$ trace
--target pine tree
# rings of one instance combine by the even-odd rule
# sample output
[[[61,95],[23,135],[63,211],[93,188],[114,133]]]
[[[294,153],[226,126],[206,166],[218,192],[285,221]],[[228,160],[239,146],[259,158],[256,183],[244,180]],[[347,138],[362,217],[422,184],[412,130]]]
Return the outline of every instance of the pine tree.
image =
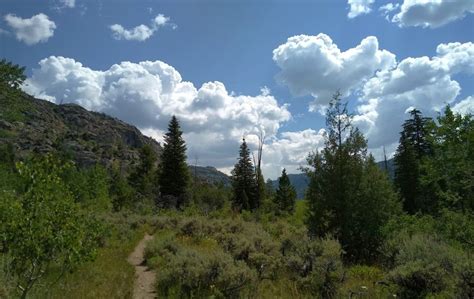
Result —
[[[295,189],[292,185],[286,172],[286,169],[283,169],[281,176],[278,181],[279,183],[274,199],[277,210],[278,209],[277,213],[285,212],[289,213],[293,213],[295,208],[297,194]]]
[[[411,214],[416,213],[420,211],[424,212],[428,212],[434,204],[428,201],[432,200],[424,194],[420,181],[420,166],[422,159],[432,154],[432,146],[429,140],[429,134],[428,129],[431,119],[423,117],[421,112],[414,108],[410,113],[412,118],[405,121],[403,125],[403,129],[400,135],[400,140],[394,160],[396,166],[395,177],[395,183],[404,201],[404,210]]]
[[[250,152],[244,138],[240,148],[239,159],[232,172],[232,177],[233,197],[232,199],[234,207],[239,210],[253,210],[257,208],[257,185],[254,168],[250,156]]]
[[[307,225],[310,235],[320,237],[330,234],[340,241],[350,260],[357,261],[364,261],[372,259],[377,252],[375,249],[381,244],[381,237],[380,228],[387,222],[391,215],[398,212],[395,194],[391,188],[388,178],[383,171],[374,166],[373,160],[367,156],[367,145],[365,139],[358,129],[352,126],[352,116],[348,113],[347,103],[342,105],[339,92],[333,97],[326,115],[327,131],[324,150],[309,155],[308,161],[309,167],[305,169],[310,181],[306,194],[308,205]],[[370,223],[371,230],[365,230],[364,226]]]
[[[188,169],[186,161],[186,145],[182,136],[183,132],[182,132],[177,118],[173,116],[169,124],[167,132],[164,137],[164,142],[163,151],[161,155],[161,161],[159,169],[159,180],[160,190],[162,198],[174,197],[176,200],[176,208],[182,208],[186,202],[189,177]]]
[[[273,181],[271,179],[267,179],[265,185],[265,192],[266,198],[273,198],[273,197],[275,194],[275,189],[273,185]]]
[[[140,157],[138,165],[134,168],[129,178],[129,183],[141,197],[147,198],[151,198],[157,193],[156,186],[156,167],[157,157],[151,146],[146,143],[140,150]]]

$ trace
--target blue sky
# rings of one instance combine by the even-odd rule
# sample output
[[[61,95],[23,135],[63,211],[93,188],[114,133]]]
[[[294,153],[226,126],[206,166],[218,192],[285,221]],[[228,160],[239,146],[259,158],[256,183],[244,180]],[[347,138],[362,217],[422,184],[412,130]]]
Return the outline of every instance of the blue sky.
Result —
[[[382,144],[393,152],[398,138],[397,133],[406,109],[415,105],[429,115],[435,115],[443,103],[458,104],[459,113],[473,112],[474,90],[474,0],[428,1],[375,1],[371,0],[301,1],[222,1],[186,0],[164,1],[109,1],[53,0],[43,1],[3,0],[0,6],[0,56],[26,67],[29,76],[27,92],[55,102],[75,102],[89,109],[110,113],[136,125],[144,132],[159,140],[169,116],[175,114],[182,118],[188,144],[190,159],[198,158],[201,164],[212,165],[229,172],[235,160],[239,141],[245,134],[251,144],[256,141],[252,134],[263,129],[267,136],[267,153],[264,157],[264,171],[268,177],[276,177],[283,166],[294,172],[303,164],[306,153],[321,146],[324,117],[318,111],[323,109],[330,91],[337,88],[343,91],[356,115],[356,123],[369,139],[369,148],[379,158]],[[142,24],[148,36],[130,36],[132,29]],[[390,3],[394,8],[386,16],[380,8]],[[166,65],[139,65],[145,61],[163,61]],[[115,24],[123,29],[119,34],[110,28]],[[131,61],[117,70],[110,67]],[[359,45],[360,56],[353,53]],[[274,49],[281,49],[276,58]],[[154,19],[161,14],[161,22]],[[307,111],[312,104],[314,112]]]

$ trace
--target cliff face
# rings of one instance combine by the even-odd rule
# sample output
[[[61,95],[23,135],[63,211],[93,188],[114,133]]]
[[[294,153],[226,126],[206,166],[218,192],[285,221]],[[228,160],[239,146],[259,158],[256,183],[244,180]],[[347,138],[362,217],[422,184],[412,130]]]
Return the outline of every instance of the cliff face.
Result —
[[[150,144],[159,157],[162,150],[160,144],[151,138],[145,136],[135,127],[107,115],[89,111],[77,105],[57,105],[47,101],[36,99],[21,92],[13,92],[0,90],[0,144],[8,142],[13,144],[17,154],[21,157],[33,152],[42,153],[57,151],[68,156],[82,166],[87,166],[99,163],[107,167],[119,161],[124,169],[137,162],[139,155],[139,149],[146,144]]]

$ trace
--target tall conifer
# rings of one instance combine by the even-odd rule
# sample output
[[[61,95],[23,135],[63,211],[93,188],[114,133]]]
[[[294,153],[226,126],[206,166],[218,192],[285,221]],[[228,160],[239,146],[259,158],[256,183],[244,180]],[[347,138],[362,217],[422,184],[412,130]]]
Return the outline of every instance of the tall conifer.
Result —
[[[189,177],[188,169],[186,161],[186,145],[182,136],[183,132],[182,132],[177,118],[173,116],[168,126],[168,131],[164,137],[164,142],[159,169],[159,182],[161,195],[162,199],[171,196],[176,198],[176,207],[181,208],[186,202],[187,192]]]
[[[325,147],[322,151],[317,151],[308,158],[309,167],[306,172],[310,180],[306,195],[308,203],[308,212],[307,223],[309,232],[312,236],[323,237],[329,234],[334,236],[340,241],[350,260],[359,262],[374,260],[382,240],[381,227],[387,223],[391,215],[399,212],[399,206],[386,174],[376,166],[371,157],[367,155],[367,145],[365,139],[358,129],[352,126],[351,117],[347,109],[347,104],[341,104],[339,92],[334,97],[326,114],[327,131]]]
[[[246,141],[244,138],[240,148],[239,159],[232,172],[233,202],[234,207],[239,210],[252,210],[258,208],[258,202],[257,185],[254,168]]]
[[[405,121],[403,125],[403,129],[400,135],[400,141],[395,156],[394,161],[396,166],[395,175],[395,183],[403,199],[404,210],[411,214],[418,212],[429,212],[431,204],[427,201],[432,200],[425,196],[421,186],[420,177],[421,177],[420,168],[421,162],[423,158],[432,154],[432,146],[429,140],[428,126],[432,119],[423,117],[421,112],[415,108],[410,112],[411,118]]]
[[[281,176],[278,181],[279,184],[274,199],[278,212],[284,212],[293,213],[295,206],[297,194],[295,189],[292,185],[286,172],[286,169],[283,169]]]

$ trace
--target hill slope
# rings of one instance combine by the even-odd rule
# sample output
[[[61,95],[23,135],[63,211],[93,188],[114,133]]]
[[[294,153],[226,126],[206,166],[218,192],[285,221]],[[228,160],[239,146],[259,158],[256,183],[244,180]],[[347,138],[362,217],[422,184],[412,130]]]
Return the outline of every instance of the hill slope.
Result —
[[[107,167],[119,162],[125,171],[139,159],[139,149],[146,144],[150,144],[158,156],[162,150],[160,144],[153,139],[145,136],[135,127],[120,120],[101,113],[92,112],[74,104],[57,105],[47,101],[36,99],[24,93],[0,91],[0,145],[8,142],[13,144],[17,154],[21,157],[33,152],[40,153],[59,152],[67,155],[81,166],[89,166],[99,163]],[[230,178],[213,167],[190,166],[190,173],[200,180],[208,183],[230,185]]]
[[[36,99],[21,92],[8,93],[0,90],[0,144],[8,142],[13,144],[17,153],[20,157],[32,152],[45,153],[56,151],[67,155],[81,166],[87,166],[99,163],[107,167],[116,161],[121,163],[123,168],[127,168],[138,160],[139,154],[139,148],[148,143],[159,156],[162,150],[160,144],[153,139],[145,136],[135,127],[119,120],[101,113],[91,112],[77,105],[57,105],[47,101]]]

